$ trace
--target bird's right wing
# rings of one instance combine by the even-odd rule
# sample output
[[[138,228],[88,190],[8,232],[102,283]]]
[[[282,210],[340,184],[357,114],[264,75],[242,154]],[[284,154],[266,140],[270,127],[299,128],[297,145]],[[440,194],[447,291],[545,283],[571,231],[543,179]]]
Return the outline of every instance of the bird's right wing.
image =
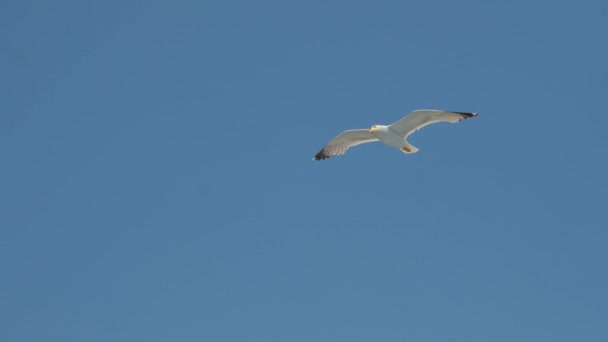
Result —
[[[314,156],[313,160],[321,160],[344,154],[349,148],[361,144],[380,140],[367,130],[361,129],[359,130],[348,130],[341,133],[330,141]]]
[[[438,110],[415,110],[403,118],[388,127],[405,137],[418,130],[428,125],[439,122],[445,122],[456,123],[465,119],[477,116],[479,113],[457,112],[453,112]]]

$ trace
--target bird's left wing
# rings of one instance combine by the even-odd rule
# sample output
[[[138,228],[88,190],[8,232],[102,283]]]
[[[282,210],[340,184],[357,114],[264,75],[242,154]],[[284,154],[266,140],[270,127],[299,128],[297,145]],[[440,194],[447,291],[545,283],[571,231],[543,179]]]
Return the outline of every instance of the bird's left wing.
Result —
[[[477,116],[479,113],[459,112],[453,112],[438,110],[415,110],[403,118],[388,127],[405,137],[427,125],[439,122],[447,122],[456,123],[465,119]]]
[[[348,130],[341,133],[330,141],[314,156],[313,160],[321,160],[344,154],[349,148],[361,144],[380,140],[367,130],[361,129],[359,130]]]

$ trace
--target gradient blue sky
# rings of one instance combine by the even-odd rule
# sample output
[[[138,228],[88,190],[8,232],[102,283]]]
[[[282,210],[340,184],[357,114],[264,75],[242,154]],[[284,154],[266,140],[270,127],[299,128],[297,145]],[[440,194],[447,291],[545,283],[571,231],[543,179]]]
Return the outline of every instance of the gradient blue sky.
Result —
[[[0,341],[350,341],[608,341],[608,236],[607,199],[608,1],[446,1],[39,1],[5,0],[0,3],[0,95]],[[456,125],[440,124],[425,128],[409,139],[421,152],[409,156],[375,143],[358,147],[341,157],[319,162],[310,161],[319,148],[341,130],[393,122],[417,107],[480,112],[480,117]]]

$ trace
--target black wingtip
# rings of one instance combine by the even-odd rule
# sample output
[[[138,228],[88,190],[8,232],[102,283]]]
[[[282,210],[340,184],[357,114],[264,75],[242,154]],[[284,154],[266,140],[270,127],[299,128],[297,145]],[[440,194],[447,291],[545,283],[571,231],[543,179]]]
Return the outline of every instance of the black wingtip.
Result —
[[[313,160],[318,161],[318,160],[322,160],[332,157],[328,155],[327,155],[323,149],[322,149],[314,156]]]
[[[464,116],[465,118],[469,118],[474,117],[478,115],[479,115],[479,113],[473,112],[453,112]]]

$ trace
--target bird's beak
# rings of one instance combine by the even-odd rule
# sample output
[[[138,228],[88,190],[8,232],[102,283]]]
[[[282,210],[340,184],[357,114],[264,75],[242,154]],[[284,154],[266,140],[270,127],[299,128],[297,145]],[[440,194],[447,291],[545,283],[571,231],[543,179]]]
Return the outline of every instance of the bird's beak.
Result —
[[[375,128],[370,128],[369,132],[372,133],[376,132],[375,131]]]

